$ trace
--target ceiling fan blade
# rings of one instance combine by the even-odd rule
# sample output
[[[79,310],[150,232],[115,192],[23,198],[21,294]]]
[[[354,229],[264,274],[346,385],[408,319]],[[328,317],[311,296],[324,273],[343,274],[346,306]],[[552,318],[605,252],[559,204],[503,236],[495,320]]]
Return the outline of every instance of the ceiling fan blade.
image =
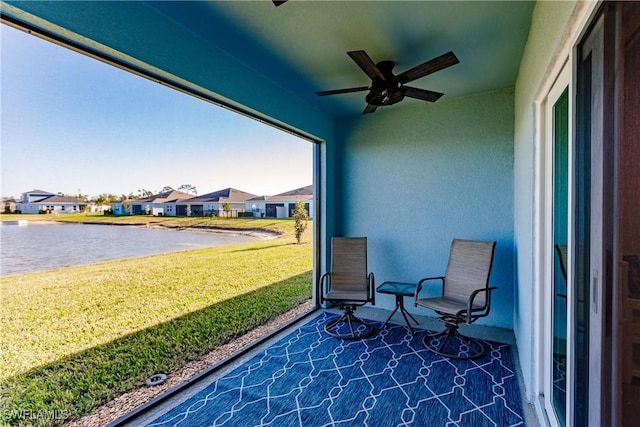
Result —
[[[407,83],[435,72],[456,64],[460,62],[453,52],[451,51],[440,56],[408,70],[398,75],[397,78],[400,83]]]
[[[404,95],[409,97],[426,101],[433,102],[437,101],[444,94],[438,92],[407,86],[401,86],[404,90]]]
[[[369,90],[370,89],[368,86],[367,86],[352,88],[333,90],[315,92],[318,96],[322,96],[340,94]]]
[[[375,112],[377,108],[377,106],[372,104],[367,104],[363,112],[363,114],[367,114]]]
[[[373,80],[378,79],[384,81],[387,79],[385,77],[373,61],[369,56],[363,49],[358,51],[351,51],[347,53],[352,59],[367,75],[367,76]]]

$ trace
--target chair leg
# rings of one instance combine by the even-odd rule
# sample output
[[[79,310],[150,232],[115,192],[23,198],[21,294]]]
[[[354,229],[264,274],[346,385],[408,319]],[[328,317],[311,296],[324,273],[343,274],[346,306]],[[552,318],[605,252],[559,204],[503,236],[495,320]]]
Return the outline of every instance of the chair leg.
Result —
[[[475,359],[484,355],[485,351],[483,344],[478,340],[461,334],[458,330],[459,326],[457,321],[449,319],[440,319],[445,325],[445,329],[440,332],[432,334],[427,334],[423,339],[424,346],[434,353],[444,357],[463,360]],[[446,347],[446,344],[451,340],[453,344],[453,350],[447,350],[452,346]]]
[[[327,334],[336,338],[348,340],[362,339],[371,335],[374,331],[374,326],[355,316],[355,307],[351,306],[344,306],[340,308],[344,313],[340,318],[334,321],[327,323],[324,328]],[[346,324],[348,327],[351,334],[340,333],[339,330],[341,326]],[[354,328],[354,324],[362,325],[363,329],[359,327]]]

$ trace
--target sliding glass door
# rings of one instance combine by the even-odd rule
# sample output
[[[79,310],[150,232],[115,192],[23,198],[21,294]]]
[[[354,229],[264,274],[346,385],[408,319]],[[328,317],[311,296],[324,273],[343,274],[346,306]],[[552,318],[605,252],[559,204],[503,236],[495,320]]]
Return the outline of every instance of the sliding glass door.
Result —
[[[545,418],[552,426],[637,426],[640,401],[640,203],[640,86],[640,4],[632,2],[606,2],[602,7],[549,92],[544,104],[545,143],[541,155],[543,168],[540,224],[544,230],[540,243],[541,264],[539,269],[543,291],[544,323],[543,341],[544,369],[541,376]]]

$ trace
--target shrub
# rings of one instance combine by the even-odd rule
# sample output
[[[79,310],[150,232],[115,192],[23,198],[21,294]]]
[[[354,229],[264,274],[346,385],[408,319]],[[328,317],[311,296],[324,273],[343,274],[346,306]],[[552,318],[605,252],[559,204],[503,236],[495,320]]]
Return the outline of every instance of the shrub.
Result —
[[[294,219],[295,236],[298,244],[302,243],[301,242],[302,236],[307,228],[308,222],[308,215],[306,210],[305,205],[302,201],[298,200],[295,205],[295,207],[292,215]]]

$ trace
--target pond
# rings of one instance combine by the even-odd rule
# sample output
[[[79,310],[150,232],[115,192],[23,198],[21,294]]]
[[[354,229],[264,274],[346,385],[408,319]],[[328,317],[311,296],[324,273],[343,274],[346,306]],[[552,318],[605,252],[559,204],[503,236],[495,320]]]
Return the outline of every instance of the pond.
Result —
[[[27,225],[3,222],[0,228],[0,276],[5,276],[97,262],[198,248],[226,245],[254,241],[259,237],[230,233],[124,226],[115,226],[88,224],[64,224],[44,223],[30,220]]]

